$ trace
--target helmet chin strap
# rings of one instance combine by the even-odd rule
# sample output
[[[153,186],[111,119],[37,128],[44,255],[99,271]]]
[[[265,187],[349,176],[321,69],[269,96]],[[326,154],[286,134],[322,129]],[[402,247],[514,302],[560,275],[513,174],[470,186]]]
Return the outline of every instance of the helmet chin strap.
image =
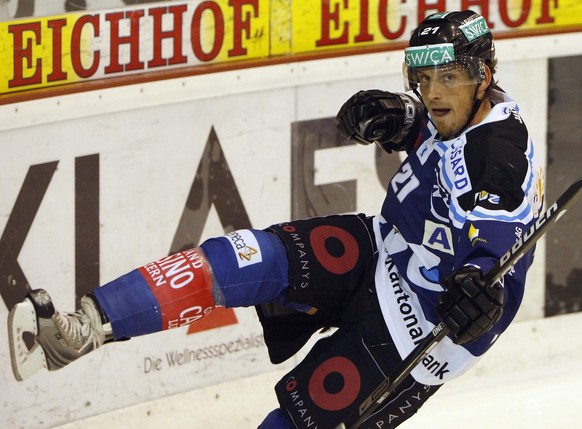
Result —
[[[451,138],[455,138],[459,136],[463,131],[467,129],[481,106],[483,102],[487,97],[489,91],[489,87],[481,100],[477,98],[478,93],[481,83],[478,83],[474,91],[473,98],[473,106],[468,118],[464,125],[461,127],[460,131],[454,134]]]

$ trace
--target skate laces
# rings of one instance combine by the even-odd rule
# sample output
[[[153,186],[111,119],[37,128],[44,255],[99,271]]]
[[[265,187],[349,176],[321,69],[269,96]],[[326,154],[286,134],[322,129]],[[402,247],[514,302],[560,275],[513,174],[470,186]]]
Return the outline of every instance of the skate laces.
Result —
[[[82,309],[74,313],[66,314],[56,313],[54,319],[58,329],[61,333],[68,344],[78,350],[82,348],[90,342],[94,349],[99,347],[102,343],[99,339],[99,337],[91,323],[90,319]]]

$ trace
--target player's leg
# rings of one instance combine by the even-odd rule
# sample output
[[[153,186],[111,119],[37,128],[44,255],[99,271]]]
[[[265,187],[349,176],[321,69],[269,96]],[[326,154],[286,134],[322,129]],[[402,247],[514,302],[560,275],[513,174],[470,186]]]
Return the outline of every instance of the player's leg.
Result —
[[[69,314],[56,311],[48,293],[42,290],[34,291],[12,309],[9,318],[10,343],[14,374],[17,379],[25,379],[43,367],[53,370],[59,369],[110,340],[118,340],[182,326],[197,321],[218,306],[234,307],[281,301],[288,284],[288,268],[284,247],[275,235],[266,231],[240,230],[205,242],[198,248],[177,253],[140,267],[97,289],[82,299],[82,307],[75,313]]]
[[[283,245],[274,234],[258,230],[238,230],[224,236],[207,240],[197,248],[171,255],[158,261],[151,263],[93,291],[98,301],[110,321],[115,339],[128,338],[187,325],[200,319],[211,312],[217,306],[230,308],[248,306],[280,300],[288,285],[288,266]]]
[[[289,303],[282,306],[274,304],[263,305],[256,307],[272,363],[280,363],[292,356],[305,344],[312,334],[322,328],[337,327],[346,321],[345,308],[353,301],[354,295],[363,285],[373,281],[377,252],[373,235],[372,219],[362,215],[334,215],[323,217],[305,219],[271,226],[268,230],[274,232],[284,244],[286,248],[290,283],[286,295],[287,302],[299,303],[310,308],[309,312],[288,312]]]
[[[386,326],[374,292],[364,287],[356,298],[355,308],[348,310],[350,320],[332,335],[318,341],[302,362],[283,377],[277,384],[275,389],[283,414],[293,423],[292,428],[307,429],[315,427],[335,427],[348,418],[392,371],[401,363],[401,359]],[[394,429],[413,415],[440,386],[429,386],[418,383],[409,375],[380,409],[363,424],[362,428],[373,428]]]
[[[334,216],[273,226],[269,231],[243,230],[206,241],[198,248],[177,253],[145,265],[95,290],[83,301],[87,304],[75,314],[56,312],[46,292],[38,292],[13,308],[9,315],[11,355],[16,378],[26,378],[44,366],[51,370],[58,369],[98,347],[109,340],[129,338],[185,325],[200,319],[217,306],[237,307],[277,302],[301,311],[307,311],[316,306],[319,310],[318,317],[327,314],[326,319],[336,311],[329,305],[331,297],[346,299],[350,293],[338,292],[338,285],[346,286],[361,281],[362,272],[370,272],[370,238],[361,216]],[[267,328],[266,337],[277,337],[279,333]],[[290,349],[278,354],[290,355],[295,351]],[[289,294],[290,271],[293,288]],[[304,324],[312,331],[313,323]],[[313,293],[313,285],[317,285],[318,291]]]

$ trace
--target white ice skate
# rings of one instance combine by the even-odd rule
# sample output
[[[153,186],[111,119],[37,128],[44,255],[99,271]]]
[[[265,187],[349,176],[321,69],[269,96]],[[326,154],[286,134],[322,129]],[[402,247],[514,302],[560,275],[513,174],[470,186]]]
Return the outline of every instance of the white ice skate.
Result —
[[[112,338],[111,327],[109,323],[105,323],[95,302],[91,297],[85,296],[81,299],[81,309],[71,314],[63,314],[55,311],[51,298],[46,291],[40,289],[30,292],[22,302],[14,306],[9,314],[8,321],[9,342],[12,367],[15,378],[20,381],[28,378],[41,369],[46,367],[50,372],[59,369],[102,345],[106,341]]]

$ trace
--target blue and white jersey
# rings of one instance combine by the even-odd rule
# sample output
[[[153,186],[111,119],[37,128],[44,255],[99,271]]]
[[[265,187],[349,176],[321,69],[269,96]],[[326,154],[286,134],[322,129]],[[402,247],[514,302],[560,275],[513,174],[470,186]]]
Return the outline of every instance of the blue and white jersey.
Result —
[[[543,175],[529,134],[520,116],[517,104],[503,92],[494,90],[492,94],[493,108],[482,122],[469,128],[458,137],[447,141],[442,141],[428,116],[418,145],[410,152],[389,184],[381,215],[376,218],[375,229],[380,256],[376,272],[376,281],[379,299],[385,320],[401,356],[406,357],[440,320],[435,311],[442,289],[440,281],[454,270],[465,265],[474,265],[486,273],[529,227],[541,211],[543,196]],[[523,298],[526,273],[533,260],[533,251],[529,251],[502,280],[505,296],[503,316],[491,330],[476,341],[462,346],[454,344],[450,338],[445,338],[412,373],[416,381],[431,385],[440,384],[459,375],[475,364],[513,320]]]

